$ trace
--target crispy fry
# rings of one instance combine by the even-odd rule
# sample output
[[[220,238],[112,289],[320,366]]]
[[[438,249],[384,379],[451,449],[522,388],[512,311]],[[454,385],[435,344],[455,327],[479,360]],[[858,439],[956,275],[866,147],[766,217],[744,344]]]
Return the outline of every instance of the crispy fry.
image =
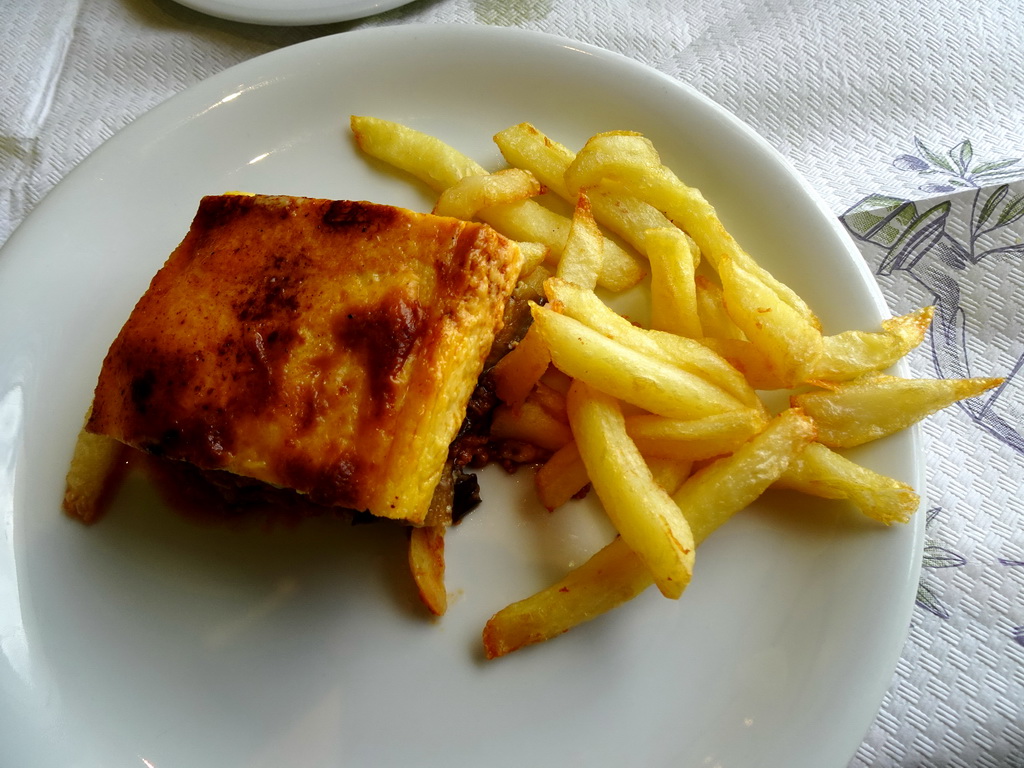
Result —
[[[651,328],[697,339],[703,335],[697,308],[695,270],[700,259],[700,254],[695,243],[677,227],[649,230],[647,236],[647,251],[651,266]]]
[[[907,522],[920,505],[920,497],[909,485],[870,470],[833,451],[819,443],[811,443],[795,458],[772,487],[795,490],[811,495],[831,499],[848,499],[867,516],[887,525]]]
[[[686,516],[698,544],[732,516],[748,506],[784,472],[791,462],[815,437],[814,423],[798,409],[789,409],[774,418],[764,430],[730,455],[716,461],[692,475],[672,497]]]
[[[603,183],[610,182],[620,194],[641,199],[664,213],[696,242],[702,254],[718,269],[720,257],[725,255],[756,276],[808,323],[818,328],[819,323],[805,302],[790,288],[774,277],[741,248],[719,219],[715,210],[698,190],[686,185],[669,169],[662,165],[658,154],[649,140],[638,133],[620,131],[600,134],[592,137],[578,154],[565,174],[565,183],[570,193],[578,193],[580,189],[601,188]]]
[[[736,409],[742,406],[736,399],[705,379],[663,361],[638,352],[591,329],[571,318],[557,313],[547,307],[533,306],[534,322],[549,348],[554,365],[569,375],[618,398],[655,413],[678,418],[692,418]]]
[[[734,338],[713,338],[705,337],[698,341],[724,359],[743,376],[745,381],[755,390],[772,390],[788,388],[764,353],[747,340]]]
[[[570,192],[564,181],[565,173],[577,155],[571,150],[546,136],[529,123],[523,123],[511,127],[497,134],[494,139],[503,155],[510,165],[531,171],[550,190],[569,203],[575,203],[576,193]],[[637,199],[594,190],[590,194],[594,218],[603,226],[618,235],[641,254],[647,254],[646,232],[650,229],[672,227],[672,222],[654,207]]]
[[[711,458],[733,452],[754,435],[763,430],[768,420],[760,409],[742,409],[691,420],[672,419],[650,414],[638,414],[626,418],[626,430],[646,459],[656,458],[695,461]]]
[[[833,448],[853,447],[894,433],[959,400],[974,397],[1003,383],[1002,378],[946,379],[909,379],[877,374],[838,385],[834,389],[809,392],[791,397],[792,405],[802,408],[814,420],[819,432],[818,441]]]
[[[584,324],[612,340],[618,342],[643,355],[672,364],[682,370],[700,377],[719,387],[744,405],[761,408],[761,404],[756,394],[739,372],[724,359],[699,342],[672,334],[638,328],[610,308],[593,293],[555,278],[545,282],[545,292],[550,302],[559,312]]]
[[[624,419],[615,399],[577,380],[570,389],[567,401],[571,428],[591,482],[606,512],[619,533],[650,570],[655,583],[665,597],[679,598],[689,581],[693,570],[694,545],[688,524],[674,501],[656,482],[639,452],[626,433]]]
[[[569,234],[556,271],[556,276],[583,288],[592,289],[596,287],[604,253],[603,243],[604,239],[591,213],[590,201],[586,194],[580,193],[575,207]]]
[[[724,302],[729,315],[750,341],[766,358],[772,370],[785,385],[791,387],[807,379],[823,352],[823,343],[820,331],[803,316],[784,301],[754,273],[745,269],[724,254],[719,260],[718,269],[722,279]]]
[[[695,286],[695,293],[698,316],[703,335],[708,338],[745,340],[744,334],[736,325],[726,310],[721,285],[698,273],[694,278]]]
[[[521,271],[521,279],[527,278],[549,257],[549,249],[544,245],[540,243],[520,241],[518,244],[523,257],[523,265]]]
[[[483,629],[483,643],[487,659],[494,659],[526,646],[553,638],[632,599],[652,584],[652,577],[641,559],[618,536],[583,564],[570,572],[560,581],[532,596],[512,604],[492,616]]]
[[[575,441],[571,441],[560,448],[540,467],[535,475],[535,483],[540,503],[550,511],[558,508],[582,491],[590,481]]]
[[[474,219],[481,210],[495,205],[522,201],[543,193],[543,188],[533,175],[520,169],[504,169],[491,174],[466,176],[460,179],[454,184],[442,190],[432,212],[437,215],[466,219]]]
[[[532,325],[517,345],[496,364],[492,370],[495,384],[495,391],[499,399],[511,406],[516,407],[522,403],[549,367],[551,360],[546,344],[538,331]]]
[[[519,440],[554,452],[572,440],[572,434],[566,423],[554,417],[535,400],[527,398],[517,409],[506,405],[500,405],[493,411],[491,430],[491,435],[497,438]]]
[[[410,529],[408,557],[411,571],[421,599],[434,616],[442,616],[447,611],[447,595],[444,579],[445,570],[444,545],[446,526],[438,525]]]
[[[487,171],[482,166],[438,139],[400,124],[372,117],[352,116],[350,122],[358,146],[364,152],[411,174],[439,193],[468,176],[486,175]],[[559,259],[569,234],[570,220],[531,200],[493,205],[479,212],[479,218],[506,236],[518,241],[540,243],[549,248],[552,258]],[[646,273],[640,262],[611,240],[605,240],[604,247],[605,258],[599,281],[602,286],[613,291],[620,291],[637,284]]]
[[[881,333],[871,333],[853,330],[823,337],[823,353],[808,373],[808,379],[828,381],[847,381],[870,372],[880,372],[890,367],[923,341],[933,316],[934,307],[926,307],[915,312],[883,321]]]
[[[92,523],[101,516],[124,475],[130,450],[127,446],[107,436],[90,433],[83,428],[78,435],[66,480],[66,486],[63,504],[65,513],[85,523]]]
[[[487,657],[493,659],[532,644],[550,639],[615,608],[639,595],[652,583],[651,572],[621,537],[617,537],[583,564],[549,587],[496,613],[487,623],[482,634]],[[688,480],[674,497],[682,500],[694,512],[694,544],[699,546],[713,531],[767,488],[813,437],[813,425],[797,411],[787,411],[735,455],[717,462]],[[741,480],[741,488],[723,485],[717,480],[735,477]]]
[[[486,175],[487,171],[478,163],[459,152],[439,139],[424,133],[393,122],[374,117],[352,115],[350,119],[350,126],[358,147],[365,153],[412,175],[438,193],[455,184],[467,176]]]
[[[671,458],[653,457],[645,455],[645,459],[656,483],[670,495],[674,494],[691,474],[693,467],[693,461]]]

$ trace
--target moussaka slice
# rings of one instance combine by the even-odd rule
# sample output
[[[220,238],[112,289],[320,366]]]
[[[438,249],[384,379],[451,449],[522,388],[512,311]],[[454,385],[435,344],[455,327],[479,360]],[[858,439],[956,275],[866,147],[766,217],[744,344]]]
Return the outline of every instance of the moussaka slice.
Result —
[[[519,273],[521,258],[517,245],[484,225],[369,203],[274,196],[225,195],[203,198],[188,234],[154,278],[110,348],[102,367],[87,428],[156,455],[184,461],[206,470],[222,470],[302,493],[317,504],[347,508],[421,525],[497,330]]]

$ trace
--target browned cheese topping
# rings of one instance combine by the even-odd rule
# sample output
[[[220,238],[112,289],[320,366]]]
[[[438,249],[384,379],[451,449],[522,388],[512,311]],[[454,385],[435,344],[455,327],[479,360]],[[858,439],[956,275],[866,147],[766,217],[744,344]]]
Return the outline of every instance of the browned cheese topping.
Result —
[[[203,198],[188,234],[155,277],[106,355],[88,428],[151,453],[297,490],[317,503],[364,510],[420,524],[497,330],[520,269],[519,248],[486,226],[369,203],[282,197],[229,195]]]

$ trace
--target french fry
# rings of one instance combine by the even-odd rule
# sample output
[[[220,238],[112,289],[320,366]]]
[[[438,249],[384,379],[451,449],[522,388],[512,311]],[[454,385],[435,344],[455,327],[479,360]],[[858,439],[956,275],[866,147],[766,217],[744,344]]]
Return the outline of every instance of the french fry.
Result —
[[[645,455],[644,456],[655,482],[671,496],[676,492],[690,475],[693,468],[693,461],[671,458],[653,457]]]
[[[465,176],[452,185],[442,190],[433,209],[434,215],[454,217],[467,220],[475,218],[481,210],[496,205],[518,202],[542,194],[543,188],[538,180],[529,172],[518,169],[504,169],[491,174]]]
[[[519,241],[518,244],[523,257],[523,264],[520,275],[521,279],[531,275],[542,263],[548,259],[549,253],[549,248],[541,243]]]
[[[977,396],[1003,383],[1002,378],[945,379],[909,379],[879,374],[836,385],[834,389],[810,392],[792,396],[790,400],[793,406],[802,408],[815,422],[819,432],[818,441],[831,448],[848,448],[886,436],[906,428],[933,413],[957,401]]]
[[[642,561],[625,543],[620,536],[556,583],[532,596],[508,606],[492,616],[483,629],[483,643],[487,659],[497,658],[526,646],[553,638],[634,598],[652,584],[650,572]]]
[[[552,366],[543,374],[540,381],[549,387],[565,395],[567,393],[572,381],[571,377]]]
[[[703,334],[706,338],[746,340],[744,334],[736,325],[726,310],[721,285],[698,273],[694,279],[697,310],[700,324]]]
[[[907,484],[868,469],[818,443],[811,443],[795,458],[772,487],[794,490],[827,499],[848,499],[865,515],[886,525],[908,522],[921,503],[919,495]]]
[[[412,175],[438,193],[454,185],[466,176],[487,175],[486,169],[478,163],[437,138],[394,122],[374,117],[352,115],[350,119],[350,126],[357,145],[361,151]]]
[[[724,254],[719,261],[718,268],[722,281],[725,306],[730,316],[754,346],[763,353],[775,375],[789,388],[806,380],[824,351],[821,332],[765,283],[756,274],[745,269]]]
[[[608,338],[568,316],[560,315],[548,307],[533,306],[534,323],[548,346],[554,365],[567,374],[620,399],[654,413],[680,418],[693,418],[736,409],[743,406],[734,397],[706,379],[658,359],[646,355]]]
[[[788,384],[783,380],[767,356],[750,342],[744,339],[732,338],[714,338],[706,337],[698,340],[724,359],[741,374],[750,387],[756,390],[772,390],[788,388]]]
[[[549,367],[551,360],[546,344],[538,331],[531,325],[521,340],[492,369],[496,394],[500,400],[513,407],[518,407],[524,400]]]
[[[540,503],[550,511],[558,508],[582,491],[590,481],[575,441],[571,441],[560,448],[537,471],[534,478]]]
[[[672,364],[682,370],[705,379],[724,390],[742,404],[752,407],[762,407],[759,399],[742,375],[724,359],[699,342],[672,334],[638,328],[610,308],[592,292],[554,278],[545,282],[545,293],[551,303],[561,314],[574,319],[614,341],[618,342],[643,355]]]
[[[575,158],[575,153],[542,133],[529,123],[521,123],[498,133],[493,139],[510,165],[531,171],[547,188],[570,204],[574,203],[577,195],[570,192],[564,181],[565,173]],[[641,254],[647,254],[646,232],[651,229],[671,227],[673,223],[655,208],[637,199],[614,195],[594,189],[590,194],[594,218],[603,226],[618,235]]]
[[[696,244],[677,227],[650,230],[647,234],[647,252],[651,267],[651,328],[697,339],[703,335],[697,308],[695,270],[700,258]]]
[[[603,259],[604,250],[603,245],[604,238],[592,216],[590,202],[586,194],[580,193],[576,204],[568,237],[556,270],[557,277],[587,289],[592,289],[596,287]]]
[[[439,141],[386,121],[352,118],[357,142],[366,152],[412,173],[441,194],[435,212],[482,219],[521,244],[528,258],[516,296],[547,297],[548,306],[529,305],[534,323],[517,347],[492,369],[501,406],[493,413],[492,437],[522,440],[553,452],[534,476],[539,500],[553,510],[591,485],[621,535],[552,586],[493,615],[483,632],[488,659],[554,636],[611,609],[656,583],[665,595],[677,598],[692,576],[694,547],[769,487],[796,490],[824,498],[847,499],[881,524],[907,522],[921,501],[911,487],[861,466],[830,449],[856,445],[896,431],[951,403],[1000,385],[1003,379],[909,380],[879,374],[923,341],[932,317],[931,308],[883,321],[881,332],[845,331],[828,336],[804,300],[756,261],[727,231],[710,202],[666,167],[648,138],[623,130],[596,135],[576,154],[524,122],[493,137],[512,169],[492,174]],[[640,328],[610,308],[595,293],[596,286],[618,290],[637,283],[647,266],[600,231],[601,226],[651,260],[651,328]],[[444,528],[414,533],[423,591],[443,592],[443,575],[430,560]],[[786,411],[772,418],[756,390],[799,388]],[[529,199],[543,188],[576,207],[572,221]],[[549,279],[542,258],[556,265],[557,276]]]
[[[553,418],[563,423],[568,423],[566,399],[567,392],[562,392],[539,381],[528,397],[530,401],[534,402],[544,410]]]
[[[398,123],[367,116],[351,116],[350,123],[357,145],[365,153],[413,175],[439,194],[467,176],[487,175],[487,171],[479,164],[438,139]],[[506,236],[518,241],[540,243],[549,249],[552,258],[559,259],[569,234],[570,220],[531,200],[494,205],[479,212],[478,218],[487,223]],[[604,242],[605,259],[599,280],[601,286],[613,291],[622,291],[643,279],[645,270],[639,261],[611,240]]]
[[[487,658],[493,659],[532,644],[550,639],[615,608],[639,595],[652,583],[651,572],[620,535],[555,584],[496,613],[487,623],[482,634]],[[813,438],[813,425],[797,411],[788,411],[775,419],[767,429],[733,456],[719,461],[690,478],[674,496],[690,508],[697,525],[692,528],[695,546],[699,546],[714,530],[764,491]],[[740,488],[722,484],[718,480],[740,480]]]
[[[444,578],[445,570],[444,545],[446,526],[439,525],[410,528],[408,556],[410,567],[420,598],[433,615],[440,616],[445,614],[447,607],[447,595]]]
[[[934,307],[926,307],[907,315],[883,320],[881,333],[872,333],[852,330],[829,336],[824,336],[822,354],[808,373],[808,380],[847,381],[870,372],[879,372],[890,367],[923,341],[933,316]]]
[[[820,323],[800,296],[758,264],[735,240],[719,219],[715,210],[699,191],[686,185],[669,169],[663,165],[657,152],[649,140],[634,132],[617,131],[594,135],[584,146],[565,173],[565,183],[570,193],[578,193],[580,189],[603,188],[609,182],[620,194],[640,199],[661,211],[696,242],[702,254],[717,270],[722,255],[730,258],[765,284],[809,324],[820,328]]]
[[[567,401],[571,428],[592,485],[612,523],[629,547],[634,550],[651,572],[654,582],[665,597],[679,598],[689,581],[693,571],[694,544],[688,523],[671,497],[656,482],[639,452],[627,435],[623,416],[615,399],[578,380],[570,388]]]
[[[775,417],[764,430],[727,457],[722,458],[693,474],[672,497],[689,521],[695,540],[698,544],[731,517],[748,506],[779,478],[793,460],[816,436],[815,424],[798,409],[791,408]]]
[[[762,410],[742,409],[691,420],[672,419],[650,414],[640,414],[626,417],[626,431],[647,460],[654,458],[693,461],[707,459],[733,452],[753,436],[765,428],[767,419]]]
[[[517,409],[506,405],[499,405],[493,412],[491,428],[491,435],[496,438],[519,440],[552,451],[556,451],[574,438],[566,423],[556,418],[538,403],[528,397]]]
[[[65,513],[85,523],[92,523],[101,516],[124,475],[130,450],[126,445],[109,437],[88,432],[83,428],[78,435],[67,475],[63,506]]]

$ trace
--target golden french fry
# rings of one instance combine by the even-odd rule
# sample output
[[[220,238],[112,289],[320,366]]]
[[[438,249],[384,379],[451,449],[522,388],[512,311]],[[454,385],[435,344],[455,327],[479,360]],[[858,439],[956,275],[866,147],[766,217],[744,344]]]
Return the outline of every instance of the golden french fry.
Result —
[[[656,483],[670,495],[674,494],[691,474],[693,466],[693,461],[672,458],[652,457],[644,454],[645,459]]]
[[[677,227],[650,230],[647,234],[647,252],[651,267],[651,328],[697,339],[703,335],[697,308],[695,270],[700,257],[696,244]]]
[[[565,173],[577,155],[571,150],[546,136],[529,123],[521,123],[499,133],[493,138],[510,165],[531,171],[547,188],[570,204],[575,202],[576,194],[569,191],[564,180]],[[647,254],[646,230],[673,226],[672,222],[659,211],[642,201],[593,189],[590,194],[593,214],[598,223],[618,235],[641,254]]]
[[[590,202],[586,194],[580,193],[576,204],[568,237],[556,270],[557,277],[587,289],[592,289],[596,287],[603,259],[603,246],[604,238],[592,216]]]
[[[546,344],[538,331],[531,325],[519,343],[493,367],[492,374],[495,384],[495,392],[499,399],[511,406],[516,407],[522,403],[549,367],[551,360]]]
[[[592,485],[617,531],[648,567],[659,590],[667,597],[678,598],[689,582],[693,568],[694,546],[689,526],[675,502],[655,481],[641,455],[627,435],[621,410],[614,398],[577,380],[570,388],[567,401],[571,429]]]
[[[717,339],[732,339],[745,340],[744,334],[736,325],[726,310],[721,285],[698,273],[695,277],[695,289],[697,309],[700,324],[704,336]]]
[[[468,176],[486,175],[487,171],[482,166],[435,137],[394,122],[366,116],[351,116],[350,123],[357,145],[367,154],[411,174],[439,193]],[[548,248],[552,258],[559,259],[569,234],[570,220],[531,200],[521,200],[516,202],[493,205],[480,211],[478,217],[509,238],[523,242],[539,243]],[[605,260],[599,279],[599,285],[612,291],[621,291],[638,283],[646,273],[641,263],[613,241],[606,239],[604,243]]]
[[[511,166],[527,170],[533,174],[551,191],[567,202],[575,202],[575,195],[569,194],[563,178],[565,171],[575,157],[574,153],[565,146],[550,139],[529,123],[521,123],[510,127],[496,134],[493,139],[505,159]]]
[[[768,421],[763,411],[756,409],[742,409],[691,420],[672,419],[650,414],[639,414],[626,417],[626,431],[647,460],[654,458],[697,461],[723,455],[734,451],[765,427]]]
[[[743,376],[748,385],[756,390],[772,390],[788,388],[787,384],[779,375],[766,355],[749,341],[735,338],[712,338],[706,337],[698,340],[725,360]]]
[[[697,375],[681,369],[671,364],[636,351],[599,333],[570,317],[558,314],[548,307],[533,306],[534,323],[548,346],[554,365],[565,373],[620,399],[654,413],[680,418],[692,418],[741,408],[742,404],[716,385]]]
[[[441,191],[433,210],[434,215],[447,216],[463,219],[474,219],[481,210],[499,204],[512,203],[535,197],[543,192],[543,188],[538,180],[529,172],[514,168],[501,170],[491,174],[467,176]]]
[[[818,443],[811,443],[795,458],[772,487],[794,490],[827,499],[848,499],[867,516],[887,525],[907,522],[920,505],[920,497],[909,485],[866,468]]]
[[[527,398],[517,409],[504,405],[499,405],[493,412],[491,428],[491,435],[496,438],[518,440],[552,451],[556,451],[574,438],[566,423],[557,419],[534,400]]]
[[[779,378],[788,386],[793,386],[805,380],[823,353],[823,343],[820,331],[782,299],[755,274],[744,269],[727,256],[720,258],[718,267],[722,282],[725,305],[730,316],[754,346],[762,352]]]
[[[577,495],[588,485],[590,481],[575,441],[571,441],[560,448],[538,469],[534,478],[540,503],[551,512]]]
[[[823,352],[807,375],[808,380],[843,381],[853,379],[870,372],[879,372],[890,367],[923,341],[933,316],[934,307],[926,307],[915,312],[883,321],[881,334],[850,330],[834,335],[823,337]]]
[[[556,583],[536,594],[506,607],[492,616],[483,629],[483,642],[487,659],[494,659],[529,645],[550,639],[580,624],[607,612],[638,595],[653,583],[650,572],[639,557],[618,536],[613,541]]]
[[[350,126],[357,145],[365,153],[412,175],[438,193],[451,186],[467,176],[486,175],[487,171],[480,164],[464,155],[437,138],[394,122],[374,117],[352,115],[350,119]]]
[[[445,525],[411,528],[408,553],[410,569],[422,601],[435,616],[443,616],[447,608],[447,594],[444,580],[445,568],[444,549]]]
[[[725,391],[739,402],[750,407],[762,407],[759,399],[742,375],[725,360],[700,342],[660,331],[652,331],[638,328],[610,308],[592,292],[554,278],[545,282],[545,292],[550,302],[561,314],[574,319],[614,341],[618,342],[643,355],[672,364],[682,370],[705,379]]]
[[[957,401],[974,397],[1003,383],[1002,378],[945,379],[909,379],[884,375],[875,375],[836,385],[834,389],[810,392],[790,397],[791,405],[802,408],[814,421],[819,431],[818,442],[833,448],[853,447],[894,433]]]
[[[683,183],[671,170],[664,166],[650,141],[638,133],[619,131],[599,134],[591,138],[577,155],[565,174],[565,183],[570,193],[577,193],[582,189],[601,188],[610,182],[622,195],[643,200],[664,213],[696,242],[701,252],[717,269],[722,256],[730,258],[765,284],[809,324],[819,328],[818,321],[802,298],[762,267],[738,244],[719,219],[715,210],[699,191]]]
[[[555,368],[553,366],[548,368],[541,378],[541,381],[547,386],[565,395],[567,393],[572,381],[571,377]]]
[[[101,516],[125,473],[127,460],[131,450],[126,445],[106,436],[90,433],[83,428],[78,435],[67,475],[63,506],[65,513],[85,523],[92,523]]]
[[[566,400],[567,392],[562,392],[540,381],[527,397],[538,405],[557,421],[568,423]]]
[[[537,497],[547,510],[555,510],[582,492],[591,481],[575,441],[562,445],[538,471],[534,478],[537,485]],[[680,443],[676,441],[672,457],[646,453],[637,445],[656,483],[664,488],[669,495],[674,494],[689,475],[694,463],[685,457],[688,453],[704,458],[721,455],[712,453],[710,449],[692,451],[683,443],[683,450],[679,450]],[[626,421],[629,430],[629,417]]]
[[[523,265],[521,271],[521,279],[532,274],[549,256],[549,251],[548,247],[540,243],[519,241],[518,244],[523,257]]]
[[[816,431],[813,422],[798,409],[792,408],[775,417],[765,429],[730,455],[716,461],[693,474],[672,497],[689,521],[695,540],[698,544],[727,520],[750,504],[781,476],[790,463],[815,437]]]

